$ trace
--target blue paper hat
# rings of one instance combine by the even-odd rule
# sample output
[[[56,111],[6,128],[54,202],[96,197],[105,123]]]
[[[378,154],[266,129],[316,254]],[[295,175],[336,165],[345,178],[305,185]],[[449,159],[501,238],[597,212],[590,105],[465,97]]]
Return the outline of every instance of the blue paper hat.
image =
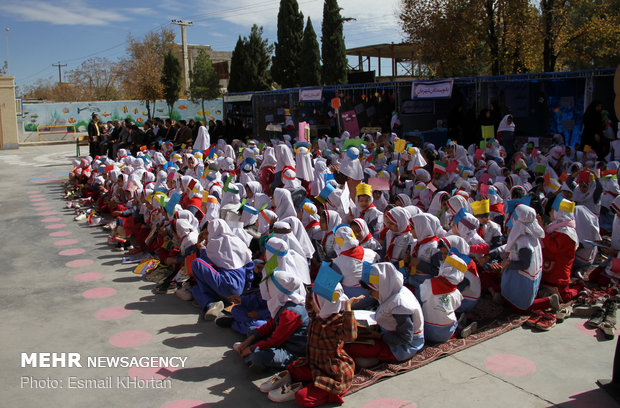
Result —
[[[341,224],[340,224],[334,227],[332,231],[335,236],[337,230],[342,227],[349,226],[349,224],[343,224],[345,223]]]
[[[175,193],[168,201],[165,207],[166,212],[171,216],[174,215],[175,206],[180,202],[181,198],[181,194],[177,193]]]
[[[328,262],[323,262],[316,277],[311,291],[316,294],[331,302],[337,301],[339,297],[339,293],[335,290],[338,284],[343,278],[343,276],[330,267]]]
[[[335,191],[335,188],[331,183],[327,183],[325,187],[323,189],[318,196],[314,197],[319,201],[324,204],[327,200],[330,195]]]
[[[276,277],[277,272],[283,272],[279,270],[274,270],[272,274],[271,273],[270,278],[275,287],[280,291],[285,294],[290,296],[295,292],[288,290],[282,286],[282,285],[277,279],[277,275]]]
[[[247,212],[254,215],[258,215],[259,211],[254,207],[247,204],[245,204],[242,206],[242,210],[245,212]]]
[[[531,200],[531,196],[527,196],[522,198],[511,200],[507,202],[507,212],[510,213],[514,212],[514,210],[518,204],[524,204],[530,206]]]
[[[349,158],[353,160],[358,159],[359,155],[359,154],[354,153],[350,147],[349,149],[347,149],[346,153]]]
[[[374,264],[364,260],[362,270],[362,281],[366,284],[376,289],[379,282],[379,276],[373,272],[375,272]]]
[[[454,255],[458,257],[466,263],[464,264],[469,264],[472,260],[473,259],[464,254],[460,253],[457,249],[453,247],[450,251],[448,255]]]

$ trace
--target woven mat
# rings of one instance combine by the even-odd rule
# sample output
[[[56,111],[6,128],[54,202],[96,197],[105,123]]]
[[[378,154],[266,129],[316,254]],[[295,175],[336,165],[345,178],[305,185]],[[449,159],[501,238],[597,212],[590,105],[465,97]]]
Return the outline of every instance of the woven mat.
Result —
[[[478,321],[478,332],[465,339],[452,339],[444,343],[426,346],[415,356],[411,360],[399,364],[383,363],[369,369],[362,368],[356,374],[348,394],[354,393],[362,389],[391,377],[411,371],[437,360],[473,346],[521,326],[529,316],[507,313],[503,307],[495,304],[490,299],[482,298],[469,316],[472,318],[467,321]]]

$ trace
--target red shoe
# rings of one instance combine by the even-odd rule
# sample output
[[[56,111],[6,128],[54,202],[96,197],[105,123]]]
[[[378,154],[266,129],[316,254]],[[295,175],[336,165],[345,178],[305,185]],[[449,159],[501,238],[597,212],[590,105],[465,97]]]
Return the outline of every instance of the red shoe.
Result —
[[[536,324],[536,328],[540,330],[547,331],[554,327],[556,324],[557,320],[555,316],[551,314],[547,313],[544,313],[541,318],[540,318]]]
[[[533,311],[528,319],[525,323],[527,326],[534,327],[536,326],[539,320],[540,320],[544,313],[540,311],[536,310],[537,311]]]

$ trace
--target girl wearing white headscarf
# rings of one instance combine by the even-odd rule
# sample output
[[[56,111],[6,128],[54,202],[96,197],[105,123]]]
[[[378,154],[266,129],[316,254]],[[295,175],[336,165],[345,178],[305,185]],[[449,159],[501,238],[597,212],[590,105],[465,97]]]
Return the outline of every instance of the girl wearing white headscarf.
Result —
[[[311,240],[315,241],[319,241],[323,238],[323,234],[320,228],[320,219],[317,208],[314,203],[309,201],[305,201],[302,205],[302,212],[301,221],[308,236]]]
[[[545,236],[542,240],[543,250],[543,260],[542,283],[547,286],[556,287],[563,301],[567,302],[577,295],[578,290],[569,288],[572,267],[575,258],[576,250],[579,244],[579,239],[577,234],[574,213],[574,203],[559,197],[562,203],[559,208],[551,210],[551,218],[552,222],[546,227]]]
[[[277,163],[275,152],[273,147],[265,147],[263,154],[261,165],[259,169],[259,173],[258,180],[264,190],[262,191],[270,197],[272,193],[272,184],[274,183],[275,167]]]
[[[481,295],[482,290],[481,285],[481,281],[477,271],[476,263],[472,260],[467,265],[467,269],[464,274],[464,278],[462,282],[457,285],[457,287],[463,296],[462,305],[455,311],[458,313],[471,311],[476,305]],[[440,239],[440,245],[444,248],[441,252],[443,253],[442,262],[448,256],[449,252],[455,249],[461,254],[465,255],[469,255],[469,246],[465,239],[459,236],[452,235]]]
[[[276,188],[273,195],[273,204],[274,210],[278,216],[279,219],[283,219],[291,216],[296,217],[297,215],[293,202],[291,195],[291,193],[288,189],[280,188]]]
[[[333,260],[333,264],[336,270],[343,275],[342,284],[344,292],[348,297],[367,296],[368,292],[360,286],[359,282],[362,277],[362,268],[363,262],[375,263],[378,259],[378,255],[373,250],[364,248],[359,246],[359,242],[355,237],[351,228],[347,226],[340,226],[335,233],[335,251],[337,255]]]
[[[486,242],[477,232],[480,226],[480,221],[470,213],[463,209],[454,218],[454,224],[452,230],[453,234],[464,238],[470,246],[469,249],[471,254],[480,255],[485,255],[489,253],[490,249],[489,245]]]
[[[307,147],[302,146],[297,149],[296,156],[296,175],[297,179],[301,180],[304,185],[304,189],[308,187],[313,179],[314,174],[312,166],[312,159]]]
[[[449,228],[452,217],[447,209],[447,202],[450,196],[447,191],[438,191],[434,196],[428,209],[428,213],[437,217],[440,221],[441,226],[444,230]]]
[[[320,227],[324,234],[321,243],[325,257],[324,261],[330,261],[337,256],[334,248],[335,244],[335,238],[333,234],[333,230],[336,226],[341,224],[342,220],[339,214],[335,211],[328,210],[321,213],[320,218]]]
[[[192,149],[202,151],[207,150],[210,146],[210,136],[207,128],[203,125],[201,125],[198,130],[196,141],[195,141]]]
[[[267,302],[271,317],[265,324],[259,327],[250,328],[247,333],[248,337],[237,349],[238,353],[244,358],[247,365],[259,369],[276,369],[281,370],[298,358],[305,355],[306,349],[307,332],[309,321],[308,314],[304,305],[305,295],[301,280],[292,272],[285,270],[274,270],[260,285],[261,295]]]
[[[295,165],[295,161],[290,147],[285,144],[280,144],[275,147],[275,155],[277,163],[276,162],[275,169],[274,182],[272,188],[280,187],[282,184],[282,172],[288,169],[292,170],[296,175]]]
[[[185,175],[181,177],[181,183],[183,191],[183,197],[181,201],[183,207],[195,215],[198,220],[200,221],[204,215],[202,208],[202,198],[204,189],[197,179]]]
[[[353,229],[355,236],[358,240],[361,247],[371,249],[377,253],[381,253],[383,249],[380,243],[374,238],[367,225],[364,219],[360,218],[355,218],[351,224],[351,228]]]
[[[416,272],[410,275],[409,283],[417,288],[426,280],[436,275],[440,265],[440,258],[435,255],[439,252],[438,245],[439,239],[446,234],[441,226],[438,218],[428,213],[422,213],[411,218],[412,229],[411,234],[416,241],[410,253],[409,262],[409,267]]]
[[[573,264],[573,269],[580,269],[592,265],[598,253],[598,247],[584,241],[586,240],[596,242],[602,239],[599,228],[599,219],[585,206],[579,205],[575,207],[575,216],[576,230],[579,241],[579,247],[575,255],[575,260]]]
[[[454,252],[448,254],[446,258],[440,267],[438,276],[427,280],[420,286],[419,293],[419,297],[422,307],[425,322],[424,327],[424,333],[426,341],[439,342],[444,342],[451,338],[455,331],[458,325],[458,321],[456,317],[455,311],[460,307],[463,297],[457,286],[464,280],[464,274],[467,270],[467,260],[460,255]]]
[[[316,159],[314,167],[314,175],[310,191],[311,196],[319,195],[325,186],[326,183],[325,178],[325,174],[331,174],[324,159]]]
[[[359,157],[360,152],[358,148],[354,147],[351,147],[344,152],[344,153],[338,169],[339,172],[345,175],[350,179],[355,181],[359,183],[364,178],[364,174],[362,166]]]
[[[256,149],[249,147],[245,147],[242,153],[242,158],[243,160],[239,167],[239,182],[244,185],[251,181],[256,181],[256,167]]]
[[[516,206],[514,212],[516,216],[513,220],[513,227],[509,235],[505,250],[508,255],[508,260],[503,266],[503,271],[501,279],[501,294],[509,303],[519,310],[524,311],[532,308],[547,308],[551,302],[547,299],[538,299],[535,306],[535,299],[540,283],[543,263],[542,250],[540,240],[544,238],[545,232],[538,223],[535,210],[528,206],[521,204]]]
[[[576,204],[585,206],[596,215],[600,215],[601,203],[600,198],[600,192],[602,191],[599,180],[590,178],[587,182],[578,181],[578,187],[574,189],[572,199]],[[596,196],[599,196],[597,199]]]
[[[384,222],[387,228],[389,229],[386,235],[385,248],[386,246],[385,262],[399,262],[407,252],[409,247],[413,245],[414,240],[410,232],[411,228],[409,221],[410,215],[408,211],[401,207],[396,207],[385,213]]]
[[[347,344],[344,349],[353,357],[359,357],[376,358],[382,361],[397,362],[408,360],[424,347],[424,319],[421,305],[411,291],[403,286],[403,275],[390,263],[378,263],[370,266],[370,272],[361,283],[379,303],[375,316],[380,329],[380,332],[373,332],[374,344],[370,345],[358,343]]]
[[[251,252],[246,243],[235,235],[224,220],[216,219],[207,224],[207,234],[201,238],[207,242],[200,252],[200,257],[193,261],[192,268],[197,285],[192,288],[192,294],[205,313],[205,320],[213,320],[224,306],[222,301],[232,295],[241,295],[245,289],[249,288],[253,279],[253,272],[254,266],[251,256]]]

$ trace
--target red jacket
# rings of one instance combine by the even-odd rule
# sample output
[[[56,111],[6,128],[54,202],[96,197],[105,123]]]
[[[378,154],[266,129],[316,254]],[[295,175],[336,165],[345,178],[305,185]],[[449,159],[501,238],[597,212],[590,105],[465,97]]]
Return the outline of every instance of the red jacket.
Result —
[[[543,263],[542,282],[554,286],[563,286],[568,285],[570,281],[571,271],[576,252],[576,243],[567,235],[557,231],[546,235],[542,241],[543,247]]]

